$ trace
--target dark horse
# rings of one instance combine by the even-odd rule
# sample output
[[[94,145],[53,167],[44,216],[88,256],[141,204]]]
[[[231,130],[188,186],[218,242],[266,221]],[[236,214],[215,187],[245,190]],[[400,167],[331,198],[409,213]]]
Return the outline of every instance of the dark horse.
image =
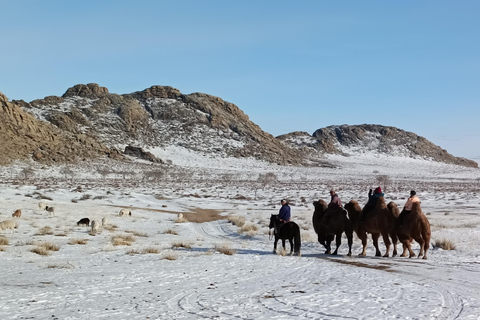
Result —
[[[325,254],[331,254],[331,243],[336,236],[336,248],[332,255],[337,255],[341,242],[342,233],[345,232],[347,238],[349,250],[347,256],[351,256],[352,252],[353,234],[353,225],[346,215],[346,212],[341,208],[329,208],[324,200],[321,200],[313,202],[315,209],[312,219],[314,229],[317,234],[319,243],[323,245],[326,249]]]
[[[272,213],[270,220],[269,228],[274,230],[274,238],[275,236],[274,244],[274,248],[273,253],[276,253],[277,243],[279,239],[281,239],[284,250],[286,249],[285,244],[285,240],[288,239],[290,243],[290,254],[294,253],[300,256],[301,239],[300,234],[300,229],[298,225],[294,222],[289,222],[283,223],[278,219],[278,215],[273,215]]]

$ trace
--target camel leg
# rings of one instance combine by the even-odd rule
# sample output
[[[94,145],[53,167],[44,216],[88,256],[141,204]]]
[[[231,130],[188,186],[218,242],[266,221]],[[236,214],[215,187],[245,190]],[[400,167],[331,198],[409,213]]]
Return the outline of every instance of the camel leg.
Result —
[[[342,233],[336,235],[336,248],[334,252],[333,251],[333,255],[337,255],[338,254],[338,250],[341,245],[341,239]]]
[[[402,241],[403,251],[401,255],[399,256],[402,257],[406,257],[407,255],[407,246],[405,242],[407,241]]]
[[[420,236],[414,238],[417,243],[419,243],[420,247],[420,251],[418,255],[418,259],[419,258],[424,256],[424,249],[425,241],[421,235],[418,235]]]
[[[347,236],[348,245],[349,249],[347,256],[351,257],[352,255],[353,236],[353,233],[348,233]]]
[[[378,234],[372,234],[372,236],[373,244],[376,250],[375,256],[381,257],[379,256],[381,256],[381,252],[379,248],[378,241],[380,234],[376,233]]]
[[[359,254],[359,256],[366,256],[367,238],[367,237],[366,233],[357,233],[358,237],[361,239],[362,243],[362,248],[363,246],[362,253]]]
[[[390,236],[386,233],[382,233],[382,237],[384,241],[386,248],[386,253],[382,256],[385,257],[389,257],[390,248],[391,244],[389,237]]]
[[[392,237],[391,235],[393,246],[393,253],[392,257],[396,257],[398,253],[397,250],[398,237],[397,237],[396,233],[392,233]]]

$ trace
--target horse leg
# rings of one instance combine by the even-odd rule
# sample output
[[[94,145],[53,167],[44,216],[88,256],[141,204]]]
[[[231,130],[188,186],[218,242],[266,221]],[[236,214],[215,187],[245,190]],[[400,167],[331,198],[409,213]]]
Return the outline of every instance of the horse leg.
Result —
[[[282,239],[282,246],[284,251],[286,251],[286,243],[285,239]]]
[[[294,250],[293,239],[294,238],[290,238],[289,240],[291,251],[290,250],[290,255],[293,255]]]
[[[277,248],[278,237],[275,237],[274,244],[274,248],[273,252],[275,255]]]
[[[372,236],[373,244],[376,250],[375,256],[376,256],[380,257],[381,255],[381,251],[379,250],[378,241],[380,234],[378,233],[374,233],[376,234],[372,234]]]

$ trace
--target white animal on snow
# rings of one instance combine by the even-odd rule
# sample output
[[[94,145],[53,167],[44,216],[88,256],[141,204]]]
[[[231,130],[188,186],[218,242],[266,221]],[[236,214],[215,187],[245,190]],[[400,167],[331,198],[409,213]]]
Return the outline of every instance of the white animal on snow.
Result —
[[[100,231],[100,226],[101,226],[99,221],[95,220],[94,219],[91,223],[91,231],[94,235],[95,234]]]
[[[106,216],[102,218],[102,226],[104,226],[108,224],[109,222],[109,218]]]
[[[39,209],[44,210],[45,210],[46,204],[46,203],[42,201],[43,202],[39,202],[38,205]]]
[[[179,220],[180,220],[184,218],[184,215],[181,213],[179,213],[177,217],[178,219]]]
[[[124,209],[126,208],[122,209],[121,209],[119,213],[120,216],[128,215],[131,216],[132,214],[132,212],[128,209]]]
[[[14,220],[6,220],[0,223],[0,229],[3,230],[11,229],[13,232],[14,234],[15,232],[15,230],[14,229],[18,227],[16,221]]]

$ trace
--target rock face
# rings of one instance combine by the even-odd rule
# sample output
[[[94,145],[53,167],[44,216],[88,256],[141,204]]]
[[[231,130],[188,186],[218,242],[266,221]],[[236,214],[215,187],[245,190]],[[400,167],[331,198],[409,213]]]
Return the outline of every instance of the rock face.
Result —
[[[350,125],[331,126],[316,130],[312,135],[302,132],[296,132],[277,137],[294,148],[305,150],[310,154],[317,152],[326,153],[348,155],[353,152],[360,150],[364,151],[369,150],[387,154],[430,159],[434,161],[455,164],[470,167],[479,167],[475,161],[453,156],[443,149],[435,145],[426,139],[411,132],[406,131],[393,127],[366,124],[348,126]]]
[[[55,163],[65,163],[107,156],[118,159],[122,157],[120,153],[115,149],[111,149],[84,134],[76,132],[69,132],[44,121],[40,121],[31,114],[23,110],[18,104],[9,102],[5,96],[0,93],[0,141],[2,141],[2,152],[0,152],[0,165],[6,165],[15,160],[23,160],[31,158],[39,162],[48,164]],[[70,127],[76,124],[68,123]]]

